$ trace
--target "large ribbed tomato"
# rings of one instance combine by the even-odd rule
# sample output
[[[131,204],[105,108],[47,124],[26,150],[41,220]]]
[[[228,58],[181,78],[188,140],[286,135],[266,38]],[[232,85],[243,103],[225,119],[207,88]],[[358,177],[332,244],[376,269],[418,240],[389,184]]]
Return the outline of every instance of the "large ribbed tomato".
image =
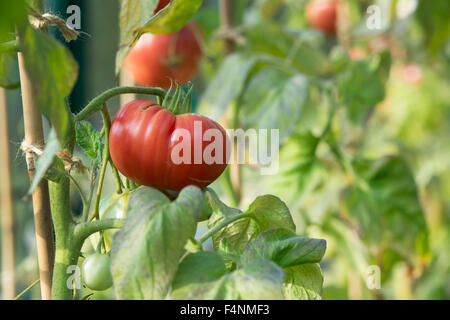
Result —
[[[110,132],[110,152],[113,163],[121,173],[130,179],[140,184],[157,188],[178,191],[188,185],[193,185],[203,188],[209,185],[221,175],[227,165],[229,146],[229,140],[225,131],[218,123],[202,115],[191,113],[176,115],[153,102],[146,100],[136,100],[127,104],[120,109],[113,120]],[[174,160],[174,155],[189,160],[185,161]],[[187,133],[190,135],[181,137],[179,136]],[[183,145],[189,147],[181,150]],[[211,154],[212,158],[203,156]]]
[[[137,42],[131,49],[128,55],[124,61],[124,67],[138,85],[167,88],[171,85],[171,80],[183,84],[192,79],[198,69],[201,59],[203,55],[200,43],[201,33],[200,29],[194,21],[191,21],[180,30],[174,33],[168,34],[153,34],[147,33],[143,34]]]
[[[337,4],[336,0],[311,0],[306,7],[306,17],[310,25],[316,29],[320,30],[328,34],[336,34],[337,8],[336,10]]]

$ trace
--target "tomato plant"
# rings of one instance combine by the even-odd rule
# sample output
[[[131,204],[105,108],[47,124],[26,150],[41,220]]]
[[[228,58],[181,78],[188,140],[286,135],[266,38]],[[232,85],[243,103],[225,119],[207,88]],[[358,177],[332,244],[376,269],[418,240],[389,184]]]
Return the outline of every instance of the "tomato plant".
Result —
[[[112,87],[117,79],[108,73],[114,65],[110,43],[115,46],[117,38],[86,26],[89,40],[78,41],[84,35],[62,19],[43,1],[19,0],[0,5],[0,154],[8,159],[6,145],[18,149],[17,140],[25,156],[30,186],[20,165],[12,166],[15,181],[12,185],[17,213],[4,220],[3,213],[10,209],[2,188],[2,263],[2,275],[18,274],[17,281],[25,290],[16,298],[27,298],[38,293],[32,287],[39,283],[42,299],[167,299],[172,300],[375,299],[448,298],[450,220],[447,213],[450,203],[449,83],[447,73],[449,57],[448,1],[383,1],[383,6],[362,1],[298,0],[276,1],[124,0],[104,12],[118,13],[119,39],[116,58],[116,75],[125,68],[140,86],[128,86],[121,74],[119,87]],[[57,40],[61,33],[63,41],[94,45],[95,55],[85,56]],[[93,3],[84,0],[83,14],[94,16]],[[35,215],[29,214],[24,195],[27,188]],[[35,230],[37,245],[28,247],[29,230]],[[14,239],[21,241],[17,247],[20,269],[14,262]],[[39,258],[34,266],[28,256],[35,246]],[[11,128],[5,128],[6,111],[10,111]],[[2,297],[14,298],[15,288],[10,288]],[[18,218],[16,237],[10,218]],[[23,112],[14,109],[21,99]],[[35,228],[29,228],[29,218],[34,218]],[[12,102],[7,110],[4,101]],[[5,282],[2,289],[15,281]],[[336,27],[339,12],[339,33]]]
[[[178,191],[189,185],[193,185],[203,188],[207,186],[217,179],[226,168],[228,160],[227,154],[228,138],[224,129],[216,122],[198,114],[187,113],[176,115],[153,102],[146,100],[135,100],[122,107],[113,120],[110,133],[110,149],[112,161],[121,173],[130,179],[140,184],[153,187]],[[203,141],[203,137],[208,130],[214,134],[209,138],[219,145],[211,151],[209,162],[204,156],[209,143]],[[175,153],[180,140],[189,147]],[[182,158],[179,164],[173,159],[177,156]],[[201,156],[199,160],[195,159],[198,152]],[[183,136],[183,130],[189,135]]]
[[[138,84],[142,85],[169,88],[172,80],[183,84],[190,80],[198,70],[201,59],[203,55],[200,41],[202,36],[199,28],[195,22],[190,22],[180,30],[174,33],[168,34],[156,34],[146,33],[142,35],[136,44],[130,51],[124,62],[124,66]]]

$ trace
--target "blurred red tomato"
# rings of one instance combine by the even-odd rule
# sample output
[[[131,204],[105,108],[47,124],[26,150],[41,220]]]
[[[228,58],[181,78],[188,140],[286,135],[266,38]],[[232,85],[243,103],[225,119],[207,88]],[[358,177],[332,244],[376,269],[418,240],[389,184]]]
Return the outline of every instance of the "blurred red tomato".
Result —
[[[367,57],[367,54],[365,50],[359,47],[353,47],[349,52],[349,57],[354,61],[363,59]]]
[[[405,66],[403,70],[403,79],[408,83],[413,85],[417,85],[421,83],[423,77],[421,68],[418,66],[414,64],[410,64],[410,65]]]
[[[191,21],[179,31],[171,34],[143,34],[135,45],[130,51],[124,62],[124,67],[130,74],[136,83],[140,85],[155,87],[169,88],[171,83],[171,79],[181,84],[188,82],[196,73],[203,55],[200,42],[202,37],[200,29],[194,21]]]
[[[312,27],[322,31],[328,34],[336,34],[337,6],[336,0],[310,0],[306,7],[306,17],[309,23]]]

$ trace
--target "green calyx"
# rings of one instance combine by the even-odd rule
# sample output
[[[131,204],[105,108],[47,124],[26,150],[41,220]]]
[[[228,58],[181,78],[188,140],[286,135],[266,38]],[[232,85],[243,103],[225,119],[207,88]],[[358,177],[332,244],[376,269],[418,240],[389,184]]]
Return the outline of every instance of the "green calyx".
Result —
[[[191,112],[192,94],[193,85],[189,82],[187,92],[177,83],[174,91],[172,83],[161,105],[164,108],[176,115],[180,114],[189,113]]]

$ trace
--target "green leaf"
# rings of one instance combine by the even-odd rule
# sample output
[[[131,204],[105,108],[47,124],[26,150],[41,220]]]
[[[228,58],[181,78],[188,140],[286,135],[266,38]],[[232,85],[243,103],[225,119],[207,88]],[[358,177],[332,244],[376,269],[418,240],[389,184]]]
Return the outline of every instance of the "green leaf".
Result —
[[[209,251],[202,251],[200,252],[192,253],[186,256],[180,264],[178,271],[173,281],[172,290],[176,291],[178,289],[192,284],[209,282],[210,281],[215,281],[228,273],[223,260],[217,253]]]
[[[284,229],[275,229],[263,232],[252,242],[245,249],[239,261],[239,266],[244,266],[256,259],[266,259],[272,261],[285,268],[307,263],[316,263],[320,262],[324,255],[326,247],[326,241],[322,239],[313,239],[297,235],[291,231]]]
[[[78,65],[70,52],[66,47],[51,36],[28,26],[20,30],[20,47],[24,57],[25,65],[28,74],[33,84],[33,91],[37,106],[41,112],[45,115],[55,129],[61,145],[66,145],[63,140],[72,135],[72,115],[66,102],[66,98],[70,93],[75,84],[78,73]]]
[[[282,140],[292,132],[299,120],[308,97],[309,85],[308,79],[302,75],[298,74],[292,76],[280,69],[272,67],[273,68],[264,68],[253,75],[250,80],[243,96],[242,102],[239,106],[239,119],[245,129],[251,128],[280,129],[280,140]]]
[[[321,299],[323,283],[323,276],[319,264],[312,264],[303,264],[284,269],[285,270],[284,289],[284,298],[290,300],[319,300]]]
[[[242,254],[242,251],[232,246],[229,241],[225,238],[219,242],[217,252],[222,258],[228,270],[232,271],[232,270],[236,269],[237,264]]]
[[[206,192],[205,193],[205,197],[207,202],[209,206],[212,210],[215,213],[219,216],[222,216],[226,218],[230,217],[243,212],[238,209],[229,207],[222,202],[217,196],[213,190],[208,188]]]
[[[235,271],[234,272],[233,276],[239,299],[252,300],[283,300],[282,285],[285,274],[283,270],[271,261],[261,259],[259,260],[254,260],[243,268]]]
[[[54,161],[56,155],[61,149],[56,134],[56,130],[52,129],[49,135],[48,140],[42,154],[41,154],[36,162],[35,172],[32,183],[27,193],[32,194],[38,185],[49,169],[52,165]]]
[[[275,177],[274,186],[279,189],[289,186],[288,190],[290,197],[296,197],[301,194],[311,177],[314,170],[317,166],[316,156],[316,152],[320,139],[311,133],[311,131],[305,131],[301,132],[296,132],[286,139],[280,152],[280,157],[279,161],[283,164],[280,174]]]
[[[273,263],[266,260],[256,260],[244,268],[228,273],[222,258],[217,253],[211,252],[201,252],[188,255],[181,263],[176,277],[174,281],[173,290],[170,297],[172,299],[219,300],[235,300],[240,299],[253,300],[282,299],[282,286],[284,275],[283,270]]]
[[[417,249],[420,254],[425,254],[428,250],[428,234],[424,214],[419,201],[417,189],[412,173],[404,160],[400,156],[385,157],[375,161],[360,159],[355,160],[355,168],[359,175],[366,180],[370,190],[363,190],[355,185],[348,189],[344,199],[350,213],[360,224],[363,240],[379,245],[384,244],[406,257],[410,257]]]
[[[349,118],[356,123],[363,121],[371,108],[375,107],[379,103],[385,98],[385,85],[389,74],[390,64],[390,56],[388,52],[383,52],[372,57],[366,60],[351,61],[349,65],[337,78],[337,85],[342,102],[347,109]]]
[[[116,74],[121,69],[122,64],[130,49],[130,46],[135,38],[134,32],[148,21],[153,15],[159,1],[160,0],[120,0],[119,24],[120,32],[120,41],[119,50],[116,56]]]
[[[148,32],[156,34],[166,34],[175,32],[182,28],[194,15],[198,10],[202,4],[202,0],[171,0],[168,6],[167,6],[152,17],[150,19],[145,25],[137,30],[138,34],[138,38],[142,34]]]
[[[27,15],[25,8],[25,0],[16,0],[14,1],[0,1],[0,43],[15,39],[15,27],[21,25],[26,22]]]
[[[223,62],[217,74],[210,82],[199,104],[199,113],[207,115],[213,119],[220,119],[228,106],[238,98],[243,90],[250,73],[256,66],[259,59],[257,56],[251,56],[235,53],[236,54],[229,55]]]
[[[111,251],[111,257],[112,263],[111,268],[116,295],[120,299],[161,299],[165,298],[178,268],[179,261],[185,252],[185,245],[190,237],[194,237],[196,229],[196,214],[200,208],[202,200],[202,193],[197,187],[189,186],[181,191],[176,201],[171,203],[165,195],[155,189],[142,187],[136,190],[129,201],[127,211],[127,217],[123,227],[113,236],[113,247]]]
[[[244,214],[248,216],[235,221],[214,234],[212,238],[214,247],[217,251],[219,244],[222,239],[227,239],[231,245],[240,250],[242,250],[262,232],[276,228],[285,228],[294,232],[296,228],[286,204],[276,197],[271,195],[266,195],[257,198],[250,206],[248,210]],[[224,220],[224,216],[219,213],[214,213],[207,224],[210,229],[219,223]]]
[[[92,159],[97,159],[97,164],[101,164],[102,160],[104,145],[102,142],[102,137],[100,133],[93,128],[90,122],[86,121],[81,121],[76,123],[76,140],[78,144],[88,156]]]
[[[450,36],[450,26],[448,22],[448,12],[450,12],[450,3],[446,0],[436,0],[434,1],[419,1],[418,7],[415,12],[418,20],[425,32],[424,33],[425,40],[428,47],[432,53],[437,53],[447,43]]]
[[[326,56],[316,43],[317,39],[311,38],[311,36],[304,32],[294,32],[288,31],[275,24],[266,22],[250,26],[245,34],[247,41],[247,50],[252,53],[267,54],[282,59],[287,68],[296,70],[302,73],[313,75],[319,75],[328,72],[331,68]]]
[[[12,53],[0,53],[0,86],[8,89],[12,87],[18,87],[19,83],[19,76],[17,72],[16,73],[17,67],[17,53],[10,54]]]

